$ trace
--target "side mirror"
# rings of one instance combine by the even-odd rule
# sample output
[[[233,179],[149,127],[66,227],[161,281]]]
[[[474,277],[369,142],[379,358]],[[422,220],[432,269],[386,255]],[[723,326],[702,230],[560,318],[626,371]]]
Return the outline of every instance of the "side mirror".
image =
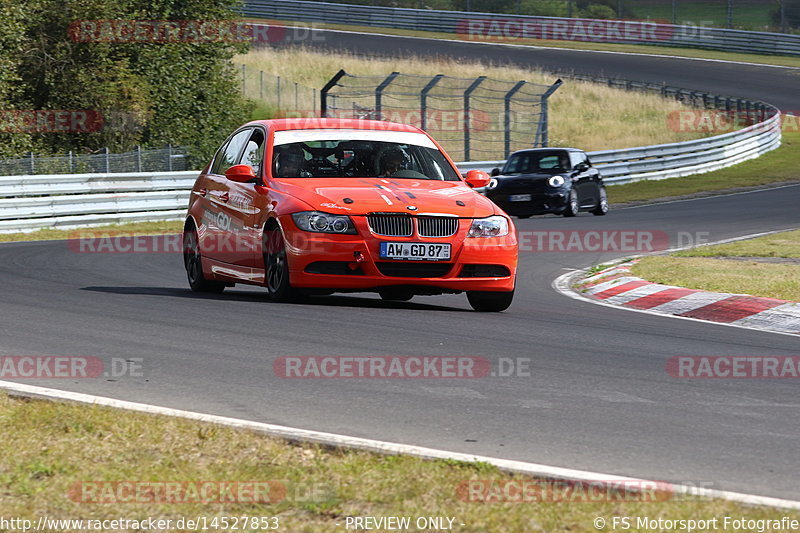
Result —
[[[587,163],[583,162],[576,165],[575,169],[581,172],[583,172],[587,171],[590,167]]]
[[[469,186],[473,188],[477,188],[486,187],[489,183],[491,181],[491,177],[485,171],[474,169],[467,172],[466,177],[466,182]]]
[[[226,178],[232,181],[243,183],[248,183],[256,178],[255,173],[252,167],[244,164],[231,166],[225,173]]]
[[[501,174],[501,172],[500,168],[493,168],[490,174],[492,178]]]

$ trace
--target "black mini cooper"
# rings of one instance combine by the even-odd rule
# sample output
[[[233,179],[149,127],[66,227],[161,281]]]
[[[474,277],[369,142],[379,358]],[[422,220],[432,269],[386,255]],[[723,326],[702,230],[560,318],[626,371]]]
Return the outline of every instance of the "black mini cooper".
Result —
[[[510,156],[502,169],[496,168],[491,172],[493,178],[489,185],[483,190],[484,194],[510,215],[527,218],[533,215],[552,213],[572,217],[583,211],[588,211],[595,215],[605,215],[609,209],[605,188],[599,172],[591,164],[585,152],[570,148],[542,148],[517,151]]]

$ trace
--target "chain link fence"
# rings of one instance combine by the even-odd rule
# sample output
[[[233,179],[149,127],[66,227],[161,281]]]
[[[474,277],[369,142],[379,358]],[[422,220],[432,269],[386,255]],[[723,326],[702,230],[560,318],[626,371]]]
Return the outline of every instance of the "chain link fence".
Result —
[[[477,78],[459,78],[442,75],[424,76],[394,72],[386,76],[357,76],[348,74],[342,70],[321,90],[321,110],[323,116],[332,117],[386,120],[414,125],[431,134],[455,160],[463,161],[505,158],[509,153],[522,148],[548,146],[548,97],[562,84],[560,79],[550,86],[522,81],[513,82],[493,79],[482,76]]]
[[[637,20],[656,20],[668,23],[751,30],[790,31],[800,29],[800,0],[335,0],[339,3],[390,7],[494,13],[505,13],[515,15]]]
[[[318,116],[319,104],[319,89],[315,89],[243,64],[239,66],[242,85],[242,95],[246,98],[258,102],[261,107],[260,111],[270,116],[264,118],[298,117]]]
[[[37,155],[30,152],[26,157],[0,160],[0,175],[66,174],[181,171],[187,170],[187,149],[168,146],[161,149],[150,149],[144,150],[139,147],[132,152],[120,153],[110,153],[108,148],[89,154],[75,154],[71,152],[64,155]]]

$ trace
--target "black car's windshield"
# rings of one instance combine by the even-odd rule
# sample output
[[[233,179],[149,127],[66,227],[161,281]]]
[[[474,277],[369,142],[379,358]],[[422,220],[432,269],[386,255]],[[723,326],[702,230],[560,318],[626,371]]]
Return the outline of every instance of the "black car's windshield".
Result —
[[[440,151],[435,148],[407,143],[367,140],[335,139],[337,140],[311,140],[275,145],[273,157],[273,176],[280,178],[306,178],[389,177],[399,179],[424,179],[448,181],[458,181],[460,177]]]
[[[567,151],[538,151],[536,152],[525,152],[514,154],[507,161],[503,169],[502,174],[524,174],[543,173],[547,174],[551,173],[566,172],[571,167]]]

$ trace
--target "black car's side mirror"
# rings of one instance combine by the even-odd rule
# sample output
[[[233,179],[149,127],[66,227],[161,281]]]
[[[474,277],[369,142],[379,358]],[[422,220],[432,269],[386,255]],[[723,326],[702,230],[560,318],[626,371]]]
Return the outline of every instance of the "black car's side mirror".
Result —
[[[500,175],[501,171],[499,168],[493,168],[490,173],[491,176],[494,177]]]
[[[578,163],[575,168],[577,170],[581,172],[583,172],[587,171],[590,167],[587,163],[583,162],[582,163]]]

